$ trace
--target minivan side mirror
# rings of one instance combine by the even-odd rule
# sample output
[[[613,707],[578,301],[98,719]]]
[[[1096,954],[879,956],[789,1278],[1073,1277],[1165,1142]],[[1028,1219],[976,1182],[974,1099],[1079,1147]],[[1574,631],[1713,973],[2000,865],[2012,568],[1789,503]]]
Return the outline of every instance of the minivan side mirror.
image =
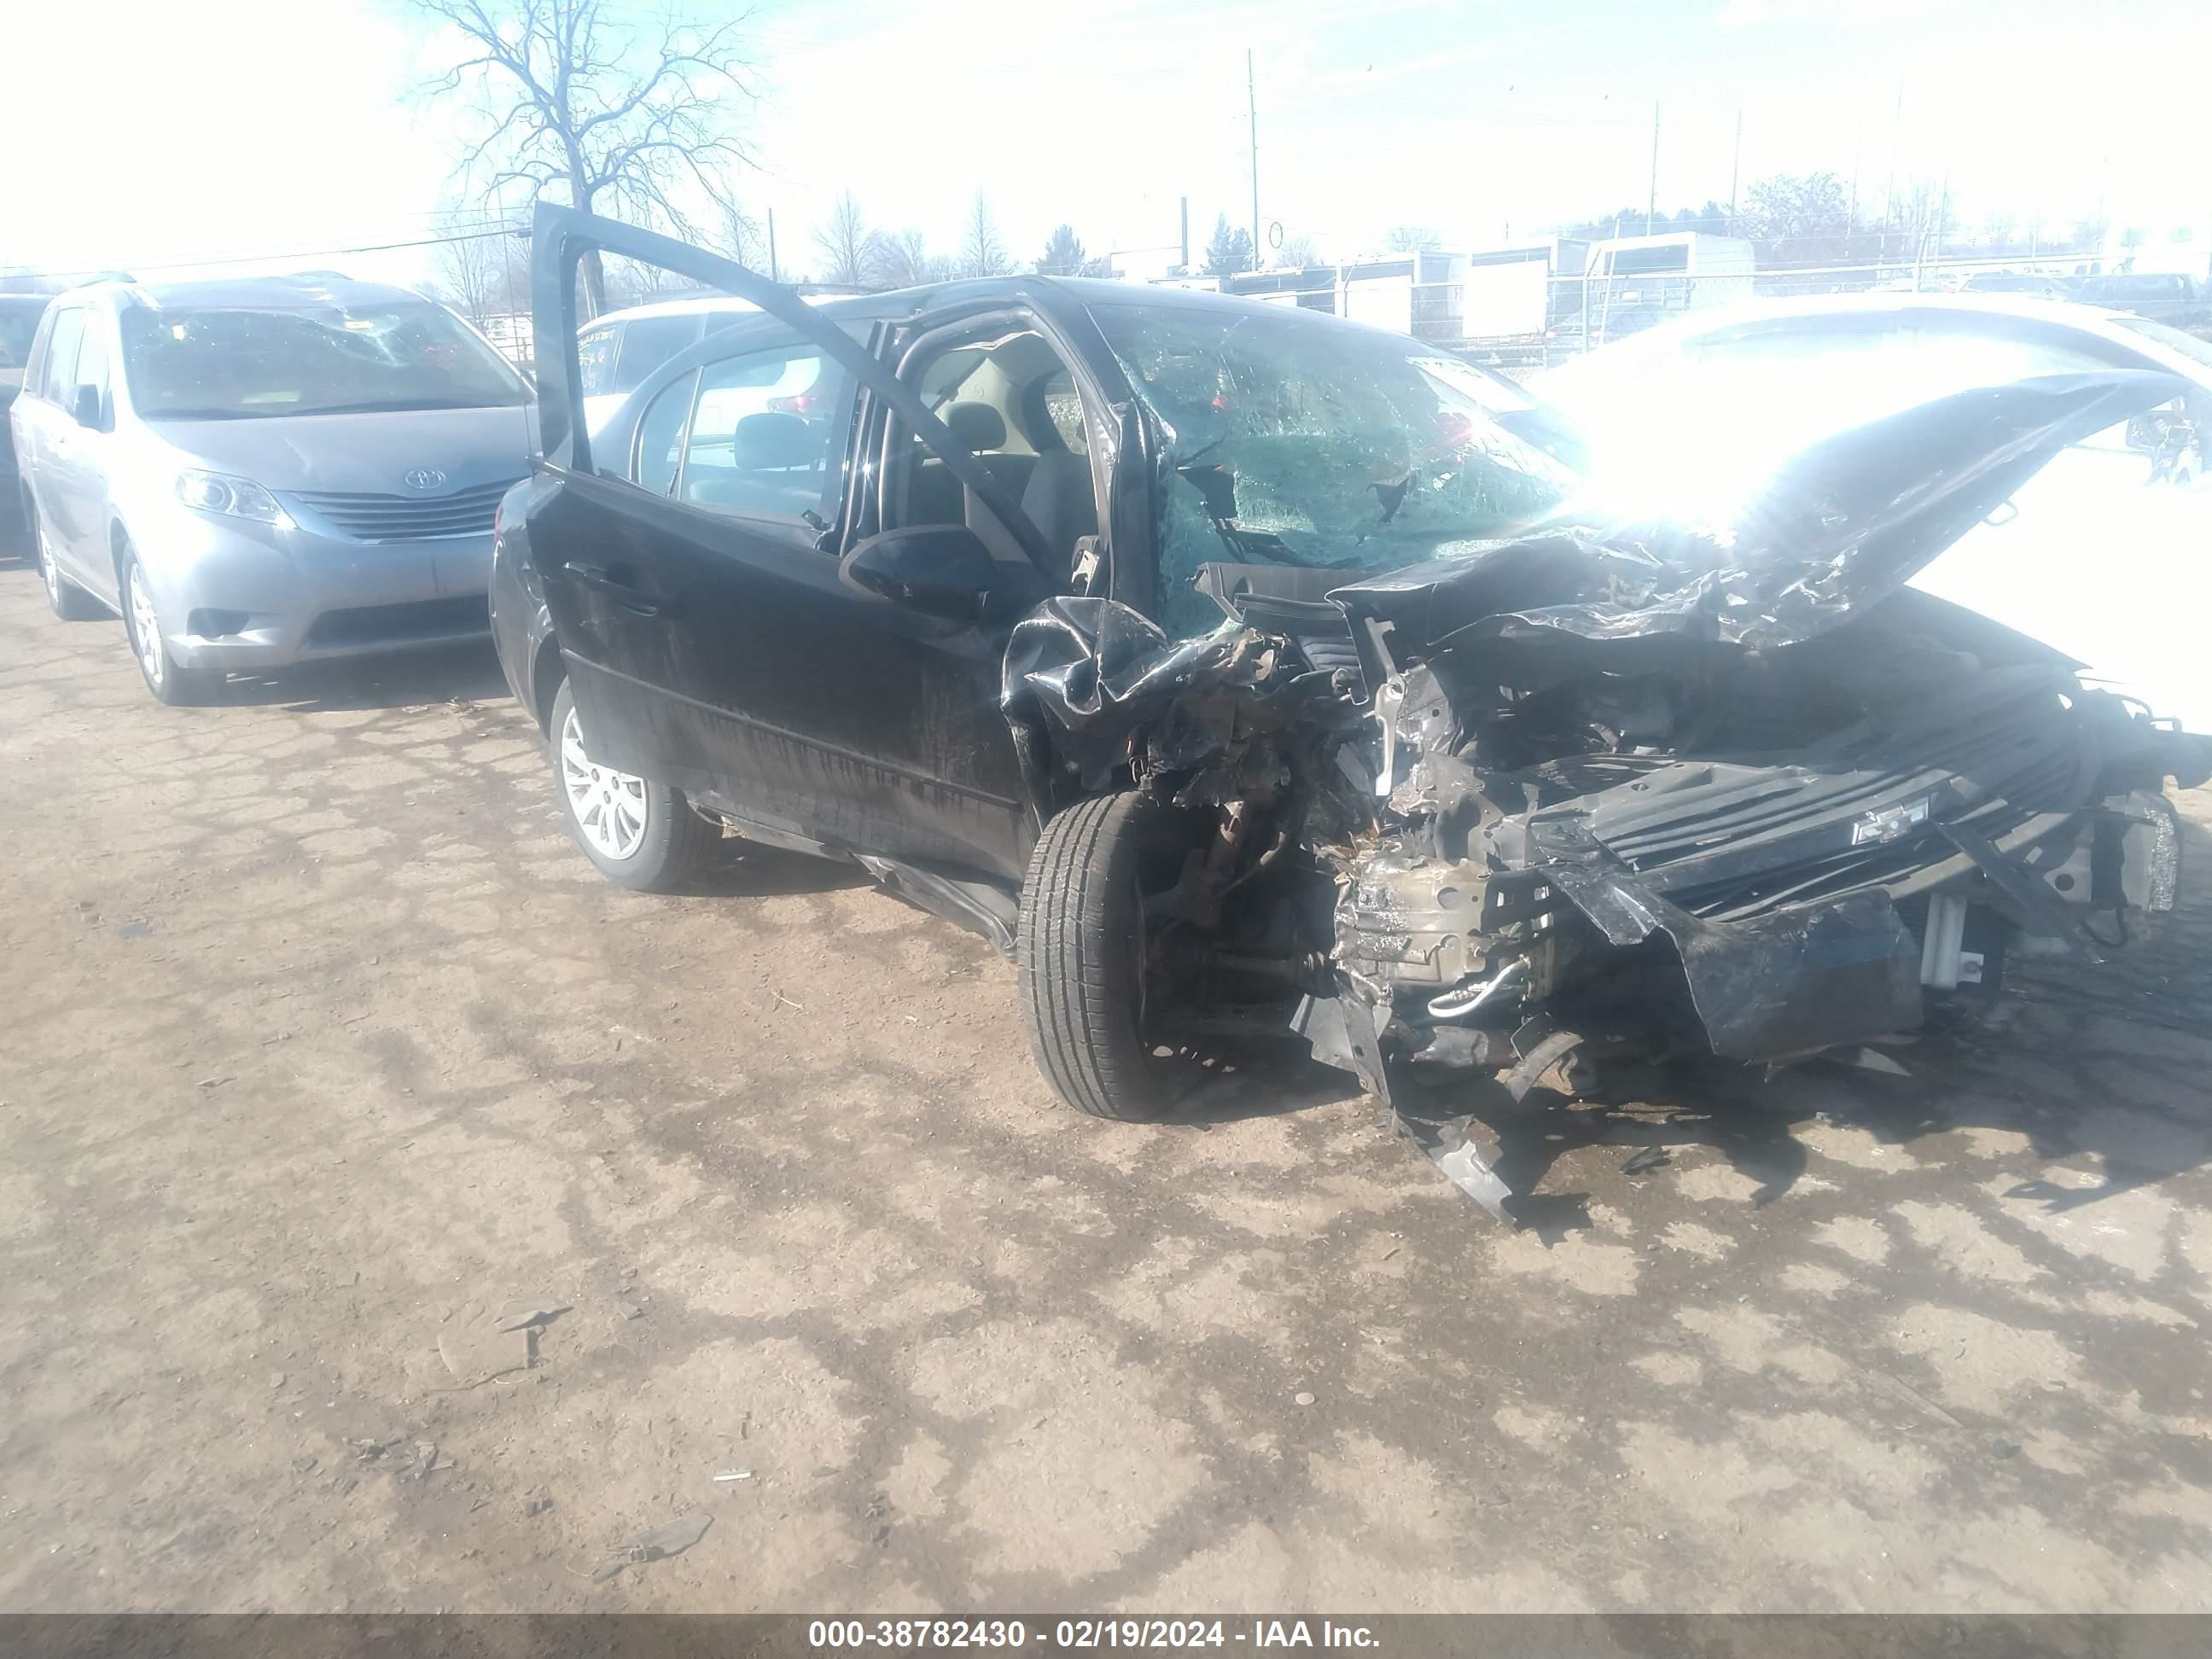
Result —
[[[1042,584],[1024,569],[994,560],[976,532],[963,526],[927,525],[894,529],[855,543],[840,564],[840,580],[858,590],[882,597],[923,614],[963,623],[992,620],[1029,607],[1042,595]]]
[[[102,397],[99,387],[89,383],[76,386],[71,404],[71,411],[76,422],[82,427],[98,430],[102,425]]]

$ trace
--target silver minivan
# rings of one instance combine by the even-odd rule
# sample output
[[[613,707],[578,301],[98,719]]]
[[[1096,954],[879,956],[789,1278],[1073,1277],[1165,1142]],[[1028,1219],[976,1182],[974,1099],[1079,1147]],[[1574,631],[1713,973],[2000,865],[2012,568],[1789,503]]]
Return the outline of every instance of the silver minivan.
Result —
[[[53,611],[66,620],[116,611],[149,691],[165,703],[204,700],[229,672],[257,672],[296,662],[441,644],[484,635],[491,535],[500,496],[527,471],[532,444],[529,386],[483,338],[441,306],[405,289],[320,275],[151,286],[108,282],[59,295],[42,317],[10,416],[32,538]]]

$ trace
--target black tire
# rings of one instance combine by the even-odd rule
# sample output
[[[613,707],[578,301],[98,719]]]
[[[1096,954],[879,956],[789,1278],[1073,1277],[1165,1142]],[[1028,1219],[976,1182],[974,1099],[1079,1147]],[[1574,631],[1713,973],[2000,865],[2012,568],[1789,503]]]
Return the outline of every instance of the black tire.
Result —
[[[1125,793],[1085,800],[1054,817],[1034,850],[1023,889],[1016,948],[1019,992],[1036,1063],[1064,1101],[1088,1115],[1118,1121],[1148,1121],[1160,1115],[1195,1078],[1191,1064],[1180,1055],[1158,1055],[1143,1030],[1144,975],[1141,894],[1172,884],[1194,841],[1191,815],[1146,795]]]
[[[683,890],[696,878],[721,836],[720,829],[695,811],[681,790],[647,780],[637,780],[646,821],[633,850],[618,857],[596,845],[572,796],[563,753],[563,736],[575,711],[569,684],[564,678],[556,694],[550,716],[548,749],[556,793],[567,828],[580,848],[605,878],[617,885],[637,891],[663,893]]]
[[[132,598],[133,581],[146,582],[135,553],[126,549],[118,564],[118,592],[125,635],[135,663],[148,690],[157,702],[171,707],[195,707],[211,702],[224,683],[222,674],[179,665],[168,650],[157,620],[156,636],[150,643],[143,639]]]
[[[29,558],[39,569],[51,610],[61,621],[87,621],[103,614],[104,608],[93,597],[67,578],[48,558],[42,528],[27,489],[23,506]]]

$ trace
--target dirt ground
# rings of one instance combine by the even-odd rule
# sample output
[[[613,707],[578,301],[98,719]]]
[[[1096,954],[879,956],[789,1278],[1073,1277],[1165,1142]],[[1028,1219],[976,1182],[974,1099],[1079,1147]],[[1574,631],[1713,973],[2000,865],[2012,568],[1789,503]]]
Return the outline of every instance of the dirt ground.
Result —
[[[173,712],[145,697],[112,623],[55,623],[27,570],[0,568],[0,730],[7,774],[0,920],[0,1606],[10,1610],[852,1609],[2203,1610],[2212,1607],[2212,1180],[2208,1180],[2212,796],[2191,798],[2196,886],[2183,915],[2103,969],[2040,968],[2002,1030],[1925,1044],[1911,1082],[1823,1073],[1650,1078],[1598,1109],[1483,1109],[1475,1131],[1540,1203],[1527,1231],[1494,1225],[1329,1073],[1248,1075],[1166,1126],[1103,1125],[1054,1106],[1026,1055],[1007,966],[978,940],[820,866],[737,844],[700,896],[651,900],[605,886],[562,834],[533,731],[477,652],[239,687],[228,707]],[[697,1513],[712,1523],[687,1552],[599,1575],[636,1536]]]

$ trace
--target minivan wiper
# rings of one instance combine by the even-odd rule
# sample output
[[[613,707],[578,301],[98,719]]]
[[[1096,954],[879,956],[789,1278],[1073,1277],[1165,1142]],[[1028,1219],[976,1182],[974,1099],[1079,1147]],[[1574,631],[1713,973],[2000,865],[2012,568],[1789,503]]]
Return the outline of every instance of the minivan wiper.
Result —
[[[150,420],[238,420],[264,418],[266,413],[276,412],[231,408],[162,408],[141,410],[144,418]]]

